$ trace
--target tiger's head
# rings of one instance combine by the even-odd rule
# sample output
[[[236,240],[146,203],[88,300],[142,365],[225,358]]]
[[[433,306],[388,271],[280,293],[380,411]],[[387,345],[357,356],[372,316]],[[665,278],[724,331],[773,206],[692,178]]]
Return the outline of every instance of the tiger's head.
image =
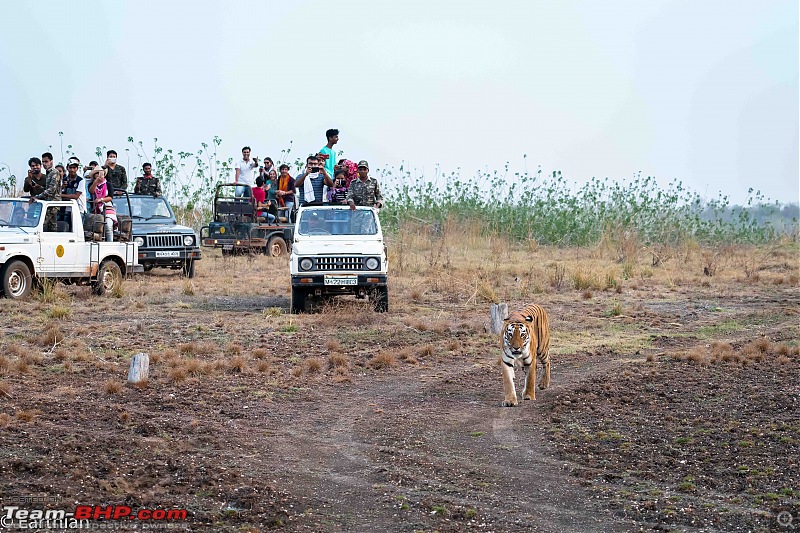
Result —
[[[530,354],[531,332],[530,328],[533,318],[530,316],[525,316],[518,312],[514,312],[505,320],[504,329],[503,346],[506,353],[516,358]]]

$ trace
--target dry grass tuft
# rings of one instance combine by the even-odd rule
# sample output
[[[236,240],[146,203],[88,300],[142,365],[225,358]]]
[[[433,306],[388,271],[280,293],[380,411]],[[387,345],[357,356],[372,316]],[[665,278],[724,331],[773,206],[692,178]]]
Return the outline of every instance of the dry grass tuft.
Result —
[[[70,308],[57,305],[54,305],[47,313],[48,317],[52,319],[64,319],[70,316],[71,310]]]
[[[398,353],[400,360],[408,364],[419,364],[417,359],[410,348],[405,348]]]
[[[182,382],[186,380],[188,376],[186,369],[182,366],[176,366],[171,368],[168,374],[168,380],[173,383],[177,384]]]
[[[319,373],[322,369],[325,363],[323,359],[315,356],[305,359],[304,364],[305,368],[308,373]]]
[[[686,359],[693,363],[702,365],[704,366],[708,364],[709,362],[705,349],[701,347],[695,347],[690,350],[687,355]]]
[[[456,351],[460,350],[461,346],[461,344],[458,340],[454,339],[452,339],[448,342],[447,349],[450,351]]]
[[[148,379],[144,379],[132,385],[136,388],[139,389],[146,389],[149,385],[149,381]]]
[[[122,383],[116,380],[109,379],[104,382],[103,387],[104,392],[108,394],[115,394],[119,393],[122,389]]]
[[[211,365],[203,362],[196,359],[189,359],[184,362],[183,367],[188,374],[194,377],[198,377],[202,375],[206,375],[212,372],[213,370]]]
[[[3,428],[8,426],[11,422],[11,418],[9,414],[7,413],[0,413],[0,428]]]
[[[367,362],[367,366],[374,369],[380,369],[392,367],[396,365],[397,361],[396,357],[393,353],[384,351],[374,356]]]
[[[341,343],[338,340],[334,339],[330,339],[325,342],[325,347],[328,351],[332,352],[336,352],[341,351],[342,347]]]
[[[0,375],[4,375],[10,371],[12,367],[11,361],[5,355],[0,355]]]
[[[260,360],[257,364],[256,368],[257,368],[258,372],[265,373],[269,373],[272,369],[272,364],[270,361],[264,360]]]
[[[265,348],[255,348],[252,352],[253,356],[257,359],[263,359],[267,357],[269,353]]]
[[[296,366],[292,368],[291,373],[294,377],[298,378],[302,376],[304,372],[304,367],[302,366]]]
[[[603,288],[600,283],[598,274],[585,268],[580,268],[572,273],[571,278],[573,286],[576,290],[583,290],[592,289],[599,290]]]
[[[418,351],[417,355],[423,357],[428,356],[432,356],[434,352],[433,346],[429,345],[425,345]]]
[[[7,397],[10,397],[10,385],[5,381],[0,381],[0,395]]]
[[[25,422],[31,422],[36,418],[37,414],[35,411],[21,410],[16,412],[15,417],[18,421]]]
[[[242,355],[238,355],[231,358],[228,364],[229,368],[232,372],[243,373],[247,371],[247,360]]]
[[[348,368],[350,364],[350,359],[346,355],[339,353],[331,353],[328,358],[328,363],[329,367],[333,369],[340,368]]]
[[[48,346],[53,346],[60,343],[64,340],[64,335],[59,326],[55,323],[51,323],[46,329],[44,333],[41,338],[41,344]]]
[[[591,290],[587,289],[582,292],[582,298],[585,299],[591,299],[593,296],[593,294]]]
[[[182,282],[182,294],[189,296],[195,296],[195,288],[193,283],[191,279],[184,278]]]
[[[236,356],[241,355],[243,351],[243,347],[237,343],[229,343],[225,349],[225,353],[229,355]]]

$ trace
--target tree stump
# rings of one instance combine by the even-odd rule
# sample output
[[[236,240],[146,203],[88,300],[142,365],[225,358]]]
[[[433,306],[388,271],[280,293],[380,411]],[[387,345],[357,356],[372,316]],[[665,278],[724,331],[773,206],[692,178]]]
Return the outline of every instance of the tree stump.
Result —
[[[148,380],[149,370],[149,357],[147,353],[138,353],[131,359],[127,381],[133,384]]]
[[[498,304],[491,304],[490,311],[490,330],[492,334],[500,334],[503,329],[503,323],[508,314],[508,305],[504,303]]]

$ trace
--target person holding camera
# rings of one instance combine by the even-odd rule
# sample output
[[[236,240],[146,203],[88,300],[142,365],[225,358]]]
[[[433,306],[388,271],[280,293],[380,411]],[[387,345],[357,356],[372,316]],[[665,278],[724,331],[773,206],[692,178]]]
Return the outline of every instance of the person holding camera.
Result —
[[[115,150],[108,150],[106,163],[103,167],[106,171],[106,179],[113,187],[115,191],[123,191],[127,190],[128,184],[128,180],[126,170],[123,166],[117,164],[117,154]]]
[[[306,205],[314,203],[320,204],[325,201],[324,194],[324,186],[333,187],[333,181],[331,177],[323,166],[319,154],[313,154],[307,157],[306,166],[304,172],[297,177],[295,183],[296,187],[302,188],[301,197],[301,205]]]
[[[33,157],[28,160],[29,169],[23,185],[23,192],[29,194],[30,196],[34,196],[44,191],[46,183],[46,176],[41,172],[42,162],[39,158]]]

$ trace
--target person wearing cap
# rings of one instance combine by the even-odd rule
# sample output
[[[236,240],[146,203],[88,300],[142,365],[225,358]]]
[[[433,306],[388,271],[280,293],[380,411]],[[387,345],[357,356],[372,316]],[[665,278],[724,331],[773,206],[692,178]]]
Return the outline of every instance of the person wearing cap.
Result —
[[[65,178],[61,195],[63,199],[75,199],[82,217],[85,219],[87,209],[86,205],[85,188],[83,184],[83,179],[78,173],[79,163],[71,159],[67,165],[67,174]]]
[[[135,185],[134,192],[136,194],[146,194],[151,195],[154,197],[160,197],[162,193],[159,179],[152,175],[152,165],[148,162],[142,165],[143,176],[137,178]]]
[[[369,168],[367,160],[361,160],[358,164],[358,178],[353,180],[348,187],[347,200],[351,210],[355,210],[356,206],[369,206],[378,209],[382,208],[383,199],[377,179],[369,177]]]

